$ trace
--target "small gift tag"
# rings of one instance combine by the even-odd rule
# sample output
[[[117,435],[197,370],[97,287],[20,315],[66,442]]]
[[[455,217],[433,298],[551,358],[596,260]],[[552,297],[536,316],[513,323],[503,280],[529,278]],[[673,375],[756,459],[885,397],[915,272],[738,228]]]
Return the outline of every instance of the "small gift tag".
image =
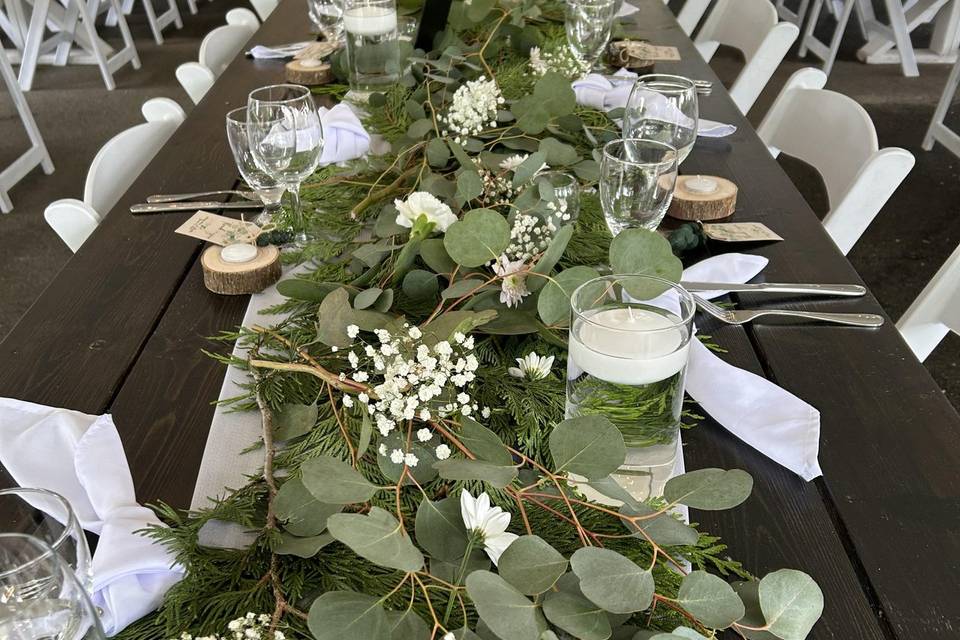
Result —
[[[701,225],[706,236],[714,240],[726,242],[782,241],[784,239],[760,222],[744,222],[742,223],[705,223]]]
[[[658,61],[680,61],[681,59],[678,48],[671,46],[658,46],[645,41],[623,41],[617,44],[625,49],[625,53],[630,57],[636,59]]]
[[[196,213],[174,232],[222,246],[237,243],[252,243],[261,230],[255,224],[214,214],[201,210]]]

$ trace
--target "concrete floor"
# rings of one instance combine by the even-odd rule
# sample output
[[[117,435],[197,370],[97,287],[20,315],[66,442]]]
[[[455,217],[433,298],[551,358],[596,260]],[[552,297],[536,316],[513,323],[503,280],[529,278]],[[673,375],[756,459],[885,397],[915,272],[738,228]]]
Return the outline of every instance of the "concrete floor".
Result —
[[[0,337],[4,336],[71,256],[69,251],[43,221],[43,208],[55,198],[81,197],[87,168],[99,147],[112,135],[141,121],[140,104],[154,96],[172,97],[189,110],[191,104],[175,80],[174,69],[184,61],[195,60],[203,34],[223,23],[226,9],[244,4],[244,0],[201,1],[200,14],[192,17],[184,10],[184,30],[167,29],[165,45],[155,46],[142,15],[137,11],[129,20],[144,67],[137,72],[128,66],[116,73],[117,90],[106,92],[95,67],[39,68],[33,91],[26,95],[57,168],[51,177],[36,169],[10,193],[15,205],[14,213],[0,217]],[[923,65],[920,78],[903,78],[897,66],[864,66],[853,56],[862,39],[853,25],[844,40],[841,60],[835,65],[828,87],[853,97],[867,109],[875,123],[882,146],[900,146],[917,155],[916,166],[848,257],[892,317],[898,318],[960,241],[960,160],[939,146],[929,153],[919,147],[948,72],[948,66]],[[950,335],[926,363],[954,405],[960,407],[960,337]],[[0,96],[0,166],[4,166],[25,148],[26,138],[9,100]],[[820,177],[803,165],[785,158],[782,164],[820,215],[828,209]],[[793,53],[786,59],[749,115],[756,125],[791,72],[815,61],[801,61]],[[714,65],[724,80],[735,78],[739,63],[736,56],[722,51]],[[954,126],[960,131],[960,118],[954,118]],[[915,41],[922,47],[922,32]],[[116,36],[105,30],[108,41]]]

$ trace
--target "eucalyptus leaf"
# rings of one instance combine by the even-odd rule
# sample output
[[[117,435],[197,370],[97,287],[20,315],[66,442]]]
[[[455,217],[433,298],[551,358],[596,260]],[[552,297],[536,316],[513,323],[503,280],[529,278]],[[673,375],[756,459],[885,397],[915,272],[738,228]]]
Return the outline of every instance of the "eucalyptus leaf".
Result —
[[[452,273],[456,267],[456,263],[452,260],[444,247],[443,240],[439,238],[431,238],[423,241],[420,247],[420,254],[421,258],[427,265],[431,269],[436,273],[446,275]]]
[[[311,493],[307,489],[300,479],[293,478],[286,481],[278,491],[273,504],[276,517],[284,522],[283,529],[296,536],[307,537],[316,535],[325,530],[329,516],[342,510],[343,506],[339,504],[329,504],[321,502]]]
[[[542,151],[538,151],[529,155],[514,171],[512,182],[514,188],[522,187],[530,183],[536,175],[544,166],[546,162],[546,153]]]
[[[759,580],[733,582],[732,586],[744,605],[746,614],[737,622],[743,625],[754,627],[765,627],[765,622],[759,600]],[[778,637],[766,631],[753,631],[741,628],[741,633],[751,640],[773,640]]]
[[[424,558],[421,552],[415,547],[402,526],[392,514],[378,507],[372,507],[367,514],[349,513],[340,513],[332,515],[328,520],[328,530],[332,536],[349,547],[360,556],[376,564],[386,567],[408,572],[420,570],[424,565]]]
[[[377,237],[382,238],[388,238],[409,232],[408,229],[396,223],[396,219],[398,214],[397,210],[393,203],[389,202],[384,204],[378,216],[374,226],[374,232]]]
[[[655,510],[643,503],[631,505],[625,505],[620,508],[620,513],[630,516],[651,516],[646,519],[636,521],[634,525],[628,525],[628,529],[634,531],[639,530],[643,532],[636,534],[642,537],[648,537],[660,546],[682,546],[695,545],[699,539],[699,534],[696,530],[680,521],[671,513],[661,513],[657,515]]]
[[[328,294],[342,286],[340,284],[325,282],[315,282],[298,278],[291,278],[277,283],[276,287],[278,292],[283,296],[297,300],[312,302],[321,302]]]
[[[410,271],[405,275],[401,286],[404,294],[413,300],[417,301],[432,300],[436,295],[439,289],[438,276],[434,273],[425,270],[415,269]]]
[[[347,327],[352,324],[356,325],[364,331],[371,331],[384,327],[393,320],[393,316],[375,311],[353,309],[349,301],[349,292],[344,288],[340,288],[327,295],[321,303],[318,312],[317,335],[318,339],[325,344],[342,348],[348,347],[354,342],[347,333]]]
[[[309,537],[300,537],[286,533],[282,533],[280,542],[272,551],[279,555],[293,555],[302,558],[310,558],[314,556],[324,547],[335,541],[329,533],[322,533],[318,535]]]
[[[478,197],[483,194],[483,185],[482,180],[477,172],[467,171],[463,171],[458,175],[456,180],[457,188],[457,197],[464,203],[468,202]]]
[[[391,611],[386,614],[391,628],[391,640],[431,640],[431,626],[412,609],[408,609],[403,611]]]
[[[433,465],[436,460],[433,445],[414,439],[408,444],[404,432],[400,430],[394,430],[381,440],[385,447],[387,454],[377,453],[377,462],[380,470],[386,478],[395,483],[399,481],[405,465],[401,463],[395,463],[389,458],[389,453],[397,449],[401,450],[404,454],[411,453],[419,460],[415,466],[406,466],[406,474],[413,477],[417,484],[423,485],[431,481],[437,476],[437,472]],[[411,484],[410,478],[404,478],[404,484]]]
[[[454,299],[462,297],[473,292],[479,291],[486,281],[483,280],[468,278],[469,279],[459,280],[442,291],[440,296],[444,299]]]
[[[406,134],[411,139],[416,140],[421,138],[434,129],[434,124],[432,119],[428,118],[424,118],[414,121],[408,128]]]
[[[578,178],[585,181],[592,182],[598,182],[600,178],[600,166],[598,162],[592,159],[586,159],[579,162],[572,167],[572,169]]]
[[[316,424],[318,416],[318,406],[314,404],[308,404],[289,403],[282,406],[280,410],[273,415],[274,436],[275,440],[284,441],[301,436],[311,431]]]
[[[511,226],[502,215],[490,209],[475,209],[466,213],[464,217],[450,226],[444,236],[444,247],[451,258],[460,265],[466,267],[477,267],[498,258],[509,245]]]
[[[482,621],[496,634],[504,640],[539,640],[540,636],[548,627],[538,607],[501,577],[488,571],[475,571],[468,576],[466,582],[467,593],[475,605]]]
[[[461,514],[459,500],[451,496],[435,502],[424,498],[418,507],[415,522],[415,532],[417,541],[432,557],[451,562],[458,561],[464,554],[467,543],[467,535]]]
[[[465,310],[456,310],[443,313],[427,325],[420,327],[423,334],[422,342],[428,346],[432,346],[441,341],[448,340],[457,332],[466,335],[497,317],[496,311],[481,311],[477,312]]]
[[[733,508],[746,500],[752,491],[753,479],[747,472],[737,469],[728,470],[709,468],[689,472],[672,478],[666,483],[663,494],[665,499],[671,502],[682,503],[692,508],[704,510],[723,510]]]
[[[496,0],[472,0],[466,10],[466,15],[468,19],[475,23],[481,22],[490,12],[496,3]]]
[[[551,623],[581,640],[607,640],[611,635],[612,631],[608,620],[603,609],[585,598],[565,592],[548,592],[545,598],[543,605],[544,614]]]
[[[572,570],[580,578],[580,588],[585,597],[605,610],[613,613],[626,614],[644,610],[650,607],[654,593],[654,580],[652,574],[624,556],[612,550],[593,547],[582,547],[572,555],[570,561]]]
[[[822,614],[824,603],[822,591],[810,576],[800,571],[791,569],[783,569],[768,574],[762,578],[759,584],[759,602],[768,629],[771,633],[784,640],[801,640],[806,637]]]
[[[353,305],[355,309],[362,310],[373,306],[374,304],[383,292],[382,289],[374,287],[360,292],[354,298]]]
[[[719,629],[726,628],[744,616],[745,610],[743,603],[732,587],[724,580],[705,571],[693,571],[683,578],[676,600],[684,609],[707,627]]]
[[[625,462],[626,450],[622,435],[617,427],[606,418],[599,415],[587,415],[567,419],[556,425],[549,437],[550,450],[558,473],[571,472],[585,477],[590,480],[602,478],[617,470]]]
[[[555,138],[550,137],[540,140],[539,151],[544,153],[546,162],[551,166],[566,166],[573,165],[581,159],[575,148],[573,146],[561,142]]]
[[[461,429],[457,435],[464,446],[468,449],[480,460],[503,466],[512,466],[514,462],[512,456],[498,435],[491,430],[481,425],[469,417],[463,416],[461,420]]]
[[[394,299],[394,292],[392,288],[388,288],[383,290],[376,300],[373,305],[374,310],[382,313],[386,313],[392,307]]]
[[[548,591],[566,571],[568,564],[567,559],[541,538],[535,535],[526,535],[518,538],[511,543],[503,553],[498,562],[499,575],[525,595],[537,595]]]
[[[668,241],[656,232],[643,229],[635,228],[623,230],[612,240],[609,251],[610,263],[614,273],[619,274],[654,276],[672,282],[679,282],[682,271],[682,263],[674,254]],[[639,284],[634,279],[625,287],[630,295],[640,300],[648,300],[664,292],[668,287],[664,284]]]
[[[346,504],[366,502],[376,493],[377,487],[371,483],[347,463],[331,456],[321,456],[307,461],[301,466],[302,482],[309,492],[322,502],[330,504]]]
[[[441,169],[447,165],[451,156],[450,150],[444,141],[439,138],[433,138],[428,143],[426,147],[426,157],[431,167]]]
[[[365,454],[369,447],[372,438],[373,428],[371,420],[368,411],[362,411],[361,424],[361,429],[358,441],[357,450],[357,457],[360,458]]]
[[[421,103],[411,99],[405,102],[405,111],[415,120],[421,120],[427,117],[426,111]]]
[[[495,464],[478,460],[453,458],[435,463],[434,467],[438,470],[440,477],[450,480],[460,480],[464,481],[475,480],[486,482],[497,488],[503,488],[509,485],[517,475],[516,467]]]
[[[523,335],[537,332],[539,327],[536,317],[532,312],[520,309],[502,309],[497,312],[497,317],[480,328],[480,332],[497,335]]]
[[[550,242],[549,246],[531,270],[535,274],[548,277],[563,255],[569,242],[573,235],[574,229],[573,225],[565,225],[556,232]],[[548,281],[545,277],[529,275],[526,280],[528,289],[532,292],[538,291],[546,285]]]
[[[350,591],[329,591],[317,598],[310,607],[308,619],[308,626],[315,640],[343,640],[347,638],[362,638],[366,640],[391,640],[391,631],[386,614],[377,597]]]
[[[588,266],[575,266],[559,273],[545,285],[537,300],[538,313],[545,324],[552,326],[568,326],[571,310],[570,299],[573,291],[583,283],[595,278],[599,277],[599,272]]]

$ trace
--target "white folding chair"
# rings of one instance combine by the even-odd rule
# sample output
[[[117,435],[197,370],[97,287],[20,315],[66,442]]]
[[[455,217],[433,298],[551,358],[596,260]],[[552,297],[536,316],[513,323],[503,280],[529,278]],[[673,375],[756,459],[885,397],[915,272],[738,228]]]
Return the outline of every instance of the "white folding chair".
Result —
[[[809,8],[810,0],[799,0],[796,11],[791,10],[786,4],[786,0],[776,0],[775,5],[778,15],[782,20],[793,23],[799,27],[802,27],[804,21]]]
[[[712,0],[687,0],[677,14],[677,20],[682,29],[688,36],[693,34],[693,33],[705,14]]]
[[[227,11],[226,16],[226,21],[228,25],[245,26],[252,28],[255,30],[260,27],[260,22],[257,16],[254,12],[247,8],[239,7]]]
[[[53,173],[54,167],[36,123],[7,58],[5,49],[0,45],[0,75],[9,93],[30,141],[30,148],[22,154],[7,167],[0,171],[0,212],[5,213],[12,211],[13,206],[8,194],[9,190],[39,164],[47,175]]]
[[[175,0],[167,0],[167,10],[158,15],[151,0],[141,0],[155,41],[158,45],[163,44],[162,30],[171,24],[175,25],[177,29],[182,29],[183,25],[181,16]],[[135,0],[123,0],[121,11],[123,15],[130,15]],[[118,12],[111,8],[105,23],[109,26],[113,26],[118,19]],[[189,0],[194,3],[190,5],[191,13],[196,13],[195,0]]]
[[[829,76],[836,58],[844,34],[851,15],[855,7],[856,0],[843,0],[842,7],[838,13],[833,11],[834,5],[832,0],[828,0],[827,5],[837,18],[833,33],[828,43],[816,38],[815,31],[825,0],[814,0],[812,7],[811,15],[803,34],[798,51],[799,56],[804,57],[809,52],[823,61],[822,71]]]
[[[205,94],[213,85],[216,79],[212,71],[198,62],[190,62],[179,65],[175,72],[176,77],[181,86],[186,92],[194,104],[198,104]]]
[[[929,151],[933,149],[934,144],[937,140],[955,155],[960,156],[960,136],[946,125],[944,121],[960,83],[960,59],[957,60],[950,73],[936,109],[922,144],[923,149]]]
[[[758,128],[758,133],[775,158],[782,151],[815,167],[824,179],[831,209],[822,223],[843,254],[847,254],[913,166],[916,158],[909,152],[895,147],[879,149],[876,131],[868,114],[857,102],[845,95],[824,89],[826,75],[818,69],[807,68],[796,71],[789,79]]]
[[[71,199],[61,199],[49,204],[44,213],[47,222],[72,251],[76,252],[102,220],[104,215],[114,206],[184,119],[185,114],[178,104],[168,98],[156,98],[145,102],[141,110],[148,122],[133,127],[118,134],[101,147],[90,166],[85,185],[83,200]]]
[[[250,0],[250,2],[261,21],[265,21],[270,14],[275,10],[280,0]]]
[[[905,340],[920,361],[924,361],[950,331],[960,334],[960,248],[958,246],[896,324]]]
[[[721,44],[734,47],[744,53],[745,65],[730,90],[731,97],[744,114],[748,112],[799,34],[799,27],[788,22],[778,22],[776,10],[769,0],[719,0],[696,37],[695,44],[705,60],[709,61]]]
[[[205,36],[201,43],[199,54],[199,62],[212,71],[217,78],[229,64],[241,51],[246,43],[252,36],[255,30],[246,25],[224,25],[214,29]]]

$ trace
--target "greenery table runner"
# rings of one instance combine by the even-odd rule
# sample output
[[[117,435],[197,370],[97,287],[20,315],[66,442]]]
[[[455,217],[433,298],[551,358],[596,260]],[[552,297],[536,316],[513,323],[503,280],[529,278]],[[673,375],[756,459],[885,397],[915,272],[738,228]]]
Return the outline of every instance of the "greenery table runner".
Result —
[[[166,527],[148,533],[171,549],[188,572],[156,614],[125,630],[123,638],[185,637],[363,639],[481,638],[487,640],[709,638],[727,627],[748,638],[804,638],[822,613],[823,595],[809,575],[788,568],[758,578],[728,556],[719,538],[677,520],[670,511],[680,505],[707,510],[734,508],[749,497],[753,480],[742,470],[700,469],[669,480],[662,498],[639,503],[609,477],[625,461],[624,439],[602,412],[564,420],[564,376],[570,292],[608,265],[615,272],[679,278],[682,269],[668,242],[655,233],[630,229],[611,239],[593,191],[598,171],[596,149],[620,134],[610,114],[577,106],[569,81],[582,71],[566,52],[560,3],[541,0],[467,0],[453,2],[447,30],[432,53],[413,52],[409,76],[400,85],[369,98],[365,126],[392,144],[388,155],[318,171],[303,191],[315,240],[297,258],[311,263],[306,272],[280,283],[282,322],[223,333],[224,342],[243,341],[247,358],[218,357],[250,373],[247,385],[228,406],[260,415],[260,437],[248,444],[262,467],[242,486],[188,515],[161,506]],[[212,520],[234,523],[252,532],[253,544],[237,551],[199,545],[199,531]],[[578,213],[541,176],[545,168],[573,172],[585,187]],[[570,479],[573,473],[593,489],[623,503],[618,509],[590,501]],[[664,398],[632,398],[638,420]]]

